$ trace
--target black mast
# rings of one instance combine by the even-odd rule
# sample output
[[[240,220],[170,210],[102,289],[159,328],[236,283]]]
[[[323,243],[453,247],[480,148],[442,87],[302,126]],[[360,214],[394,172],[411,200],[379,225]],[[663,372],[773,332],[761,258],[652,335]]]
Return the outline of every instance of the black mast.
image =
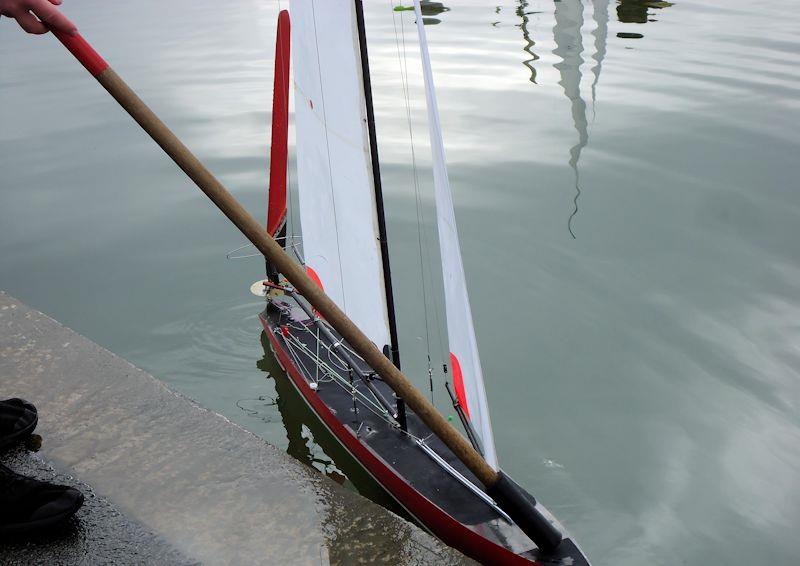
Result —
[[[376,203],[379,238],[382,260],[385,292],[387,304],[390,339],[390,358],[399,370],[400,363],[396,322],[389,257],[383,198],[378,153],[370,75],[362,1],[354,0],[359,40],[363,83],[364,89],[374,188]]]

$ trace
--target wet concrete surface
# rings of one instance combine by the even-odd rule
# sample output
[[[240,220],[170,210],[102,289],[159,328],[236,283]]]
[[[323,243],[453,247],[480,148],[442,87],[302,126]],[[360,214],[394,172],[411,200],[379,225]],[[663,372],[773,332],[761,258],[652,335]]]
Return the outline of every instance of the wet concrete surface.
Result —
[[[98,495],[89,485],[75,478],[57,471],[43,459],[21,445],[0,455],[0,462],[19,473],[61,485],[68,485],[78,489],[85,495],[85,503],[73,519],[41,532],[0,538],[0,563],[6,566],[57,564],[109,564],[124,561],[137,564],[186,565],[198,563],[183,555],[160,537],[129,516],[123,513],[106,498]]]
[[[38,432],[43,438],[42,450],[34,455],[20,448],[0,456],[0,460],[16,471],[80,487],[88,500],[76,518],[48,537],[0,542],[0,564],[156,563],[161,564],[466,564],[470,561],[413,525],[339,485],[220,416],[179,395],[148,374],[42,314],[0,292],[0,398],[19,396],[35,402],[39,410]]]

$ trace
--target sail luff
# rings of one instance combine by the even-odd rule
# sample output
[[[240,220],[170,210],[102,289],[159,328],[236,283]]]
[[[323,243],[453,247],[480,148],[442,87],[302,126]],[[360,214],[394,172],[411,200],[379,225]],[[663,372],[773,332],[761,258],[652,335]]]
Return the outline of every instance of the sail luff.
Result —
[[[414,0],[414,5],[424,76],[430,138],[433,160],[434,187],[444,286],[448,339],[454,385],[461,402],[466,402],[469,418],[480,438],[485,459],[493,468],[498,469],[498,464],[470,304],[458,236],[451,189],[447,172],[445,154],[440,121],[427,41],[419,0]]]

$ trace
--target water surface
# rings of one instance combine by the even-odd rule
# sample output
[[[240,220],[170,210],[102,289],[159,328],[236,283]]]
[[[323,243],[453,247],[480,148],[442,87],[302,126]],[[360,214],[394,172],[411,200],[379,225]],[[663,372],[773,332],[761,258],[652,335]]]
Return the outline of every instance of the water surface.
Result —
[[[609,0],[505,1],[490,5],[473,0],[428,7],[426,18],[461,238],[500,460],[505,468],[559,515],[597,564],[796,564],[800,559],[800,296],[800,195],[796,187],[800,113],[799,18],[794,2]],[[160,377],[176,388],[345,482],[304,423],[285,421],[259,336],[259,302],[247,289],[263,273],[260,260],[227,261],[224,255],[243,239],[52,38],[28,38],[3,18],[0,34],[0,287]],[[275,22],[280,2],[235,1],[224,5],[180,1],[123,3],[72,0],[65,9],[104,56],[253,213],[264,217]],[[419,259],[418,234],[437,259],[423,93],[411,14],[377,1],[367,3],[367,22],[404,367],[426,389],[426,352],[430,349],[436,376],[435,402],[446,412],[435,274]],[[406,102],[411,110],[415,161],[411,156]],[[420,179],[420,210],[414,190],[414,170]]]

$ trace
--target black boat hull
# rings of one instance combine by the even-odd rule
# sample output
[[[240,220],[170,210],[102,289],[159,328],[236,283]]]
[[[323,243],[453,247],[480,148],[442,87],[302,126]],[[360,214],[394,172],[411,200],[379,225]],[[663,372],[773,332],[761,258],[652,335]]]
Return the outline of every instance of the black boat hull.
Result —
[[[302,357],[292,343],[299,344],[301,339],[309,340],[296,319],[286,325],[286,305],[293,303],[293,299],[282,298],[283,314],[271,306],[271,301],[260,317],[272,351],[294,387],[313,413],[361,467],[412,517],[442,541],[484,564],[571,564],[578,566],[588,563],[573,541],[567,537],[555,552],[544,555],[512,524],[507,524],[490,508],[448,475],[410,440],[394,429],[383,427],[363,409],[360,415],[357,410],[355,420],[349,403],[350,396],[340,388],[317,385],[314,389],[309,374],[309,359]],[[478,483],[436,438],[427,440],[438,454],[473,483]],[[420,426],[415,415],[410,413],[412,429]]]

